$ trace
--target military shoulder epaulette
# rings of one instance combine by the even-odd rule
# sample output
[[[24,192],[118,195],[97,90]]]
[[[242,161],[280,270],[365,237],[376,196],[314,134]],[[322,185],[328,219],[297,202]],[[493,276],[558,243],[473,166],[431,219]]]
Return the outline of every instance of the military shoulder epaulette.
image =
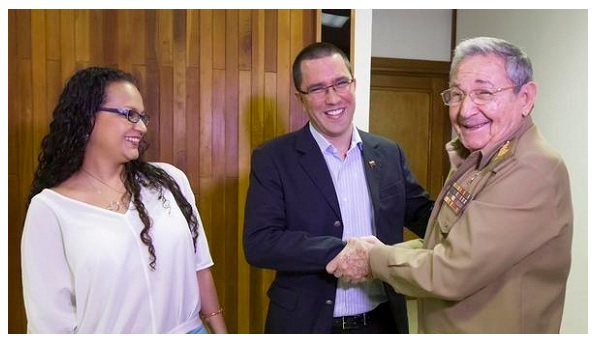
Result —
[[[499,163],[512,156],[514,147],[514,141],[509,140],[509,141],[504,142],[506,143],[501,147],[493,158],[489,166],[492,169],[498,165]]]

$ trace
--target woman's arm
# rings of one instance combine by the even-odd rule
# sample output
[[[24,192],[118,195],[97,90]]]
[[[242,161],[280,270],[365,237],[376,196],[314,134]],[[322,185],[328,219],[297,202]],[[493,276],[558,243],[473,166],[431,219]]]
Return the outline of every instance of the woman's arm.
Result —
[[[214,333],[220,334],[227,333],[227,330],[223,314],[223,310],[220,306],[217,293],[212,274],[209,268],[197,271],[197,277],[201,302],[201,307],[200,314],[204,322],[210,329]]]
[[[28,323],[28,333],[74,333],[77,327],[76,322],[76,312],[74,292],[68,264],[65,255],[65,250],[59,224],[56,217],[50,208],[37,197],[31,203],[27,212],[21,244],[21,259],[23,294]]]

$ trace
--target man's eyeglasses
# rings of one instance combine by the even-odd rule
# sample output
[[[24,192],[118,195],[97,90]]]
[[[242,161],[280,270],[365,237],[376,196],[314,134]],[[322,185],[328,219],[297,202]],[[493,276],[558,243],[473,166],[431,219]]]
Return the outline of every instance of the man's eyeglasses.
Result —
[[[483,88],[471,90],[468,94],[471,99],[475,104],[479,105],[483,105],[492,100],[497,93],[507,90],[515,88],[517,86],[509,86],[509,87],[490,89]],[[445,105],[455,105],[463,102],[467,95],[467,92],[455,87],[445,90],[440,94]]]
[[[345,93],[349,91],[352,84],[355,80],[353,79],[345,79],[337,81],[336,83],[327,86],[319,86],[319,85],[311,87],[307,91],[297,90],[302,94],[314,97],[325,97],[329,89],[332,88],[336,93],[340,94]]]
[[[148,115],[139,113],[131,109],[122,109],[114,108],[98,107],[98,111],[108,112],[120,115],[126,117],[128,121],[132,123],[136,123],[141,120],[145,124],[143,125],[148,125],[150,119]]]

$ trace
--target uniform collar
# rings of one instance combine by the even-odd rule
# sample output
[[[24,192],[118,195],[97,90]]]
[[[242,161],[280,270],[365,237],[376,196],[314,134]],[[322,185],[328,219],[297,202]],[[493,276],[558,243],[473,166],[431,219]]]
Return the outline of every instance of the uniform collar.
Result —
[[[453,167],[458,167],[467,159],[470,161],[475,160],[477,169],[480,170],[487,166],[496,155],[502,147],[518,138],[522,136],[523,133],[533,126],[533,119],[529,116],[522,120],[522,122],[518,128],[513,132],[509,134],[493,145],[477,151],[471,152],[466,148],[463,145],[458,137],[454,139],[446,144],[446,150],[448,150],[450,162]]]

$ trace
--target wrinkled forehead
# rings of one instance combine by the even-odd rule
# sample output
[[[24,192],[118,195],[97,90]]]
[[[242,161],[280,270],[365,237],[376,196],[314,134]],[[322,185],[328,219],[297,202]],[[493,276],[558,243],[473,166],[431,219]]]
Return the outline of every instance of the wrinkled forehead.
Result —
[[[450,85],[454,86],[477,85],[483,85],[487,84],[491,86],[496,86],[510,81],[509,80],[506,71],[506,65],[504,59],[492,54],[484,55],[480,54],[467,57],[459,64],[451,78]]]

